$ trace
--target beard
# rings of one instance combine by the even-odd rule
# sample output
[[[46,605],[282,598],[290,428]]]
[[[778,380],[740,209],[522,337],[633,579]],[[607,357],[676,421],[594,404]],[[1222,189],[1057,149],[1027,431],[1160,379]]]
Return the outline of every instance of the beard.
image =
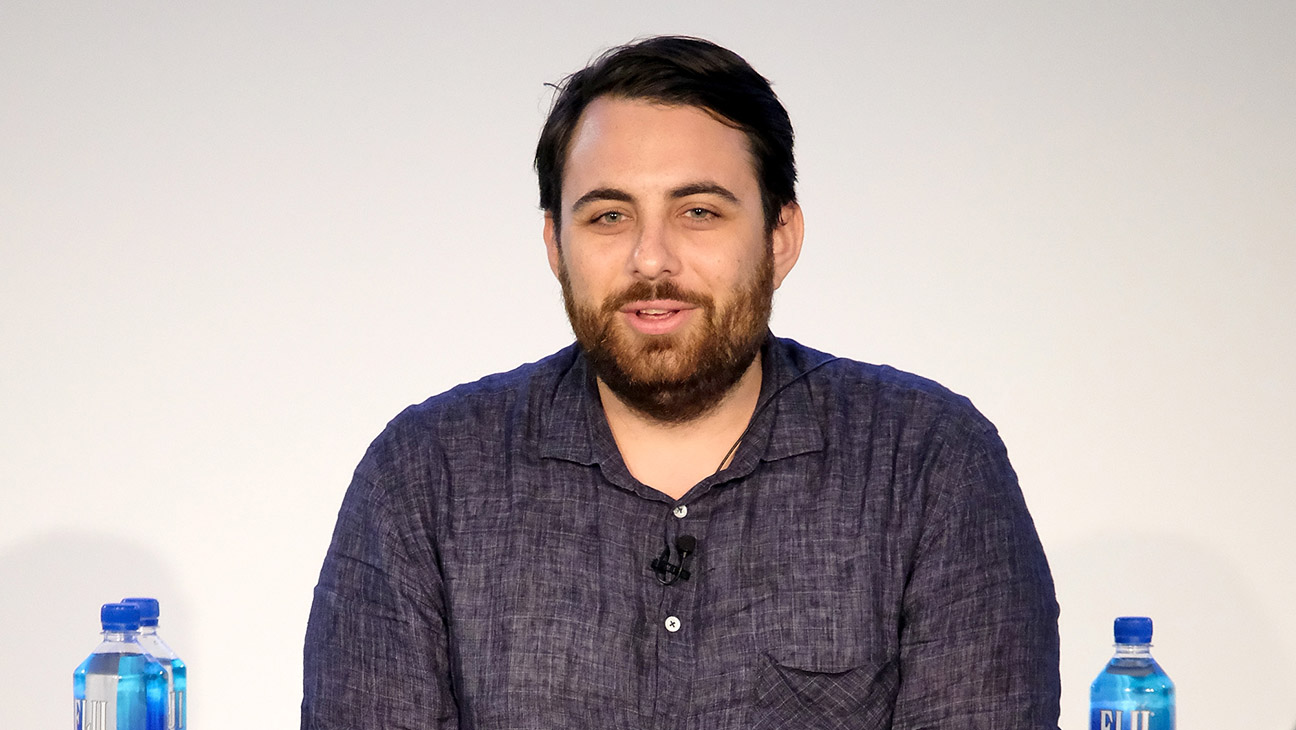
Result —
[[[576,301],[565,264],[560,264],[559,277],[566,311],[574,333],[596,376],[629,407],[660,423],[675,424],[691,421],[714,407],[736,384],[759,353],[767,335],[774,288],[772,253],[768,249],[758,269],[726,305],[718,309],[712,297],[684,290],[672,281],[650,282],[638,281],[595,306]],[[697,307],[695,317],[678,332],[652,336],[637,334],[618,320],[620,308],[632,302],[661,299],[679,300]]]

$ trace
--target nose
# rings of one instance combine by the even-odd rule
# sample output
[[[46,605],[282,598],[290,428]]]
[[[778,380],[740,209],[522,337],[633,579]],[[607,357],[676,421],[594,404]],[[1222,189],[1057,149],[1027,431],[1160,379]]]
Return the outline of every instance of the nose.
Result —
[[[646,222],[639,228],[628,263],[634,275],[651,281],[679,274],[680,262],[668,225],[654,222]]]

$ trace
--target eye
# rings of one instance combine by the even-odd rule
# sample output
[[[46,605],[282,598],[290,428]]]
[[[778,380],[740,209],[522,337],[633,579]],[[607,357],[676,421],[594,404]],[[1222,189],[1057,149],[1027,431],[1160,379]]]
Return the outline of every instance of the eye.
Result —
[[[686,211],[685,216],[691,219],[700,221],[713,219],[717,217],[717,214],[708,209],[700,207],[695,207]]]
[[[597,223],[610,224],[614,224],[624,221],[625,215],[618,211],[607,211],[595,217],[592,222]]]

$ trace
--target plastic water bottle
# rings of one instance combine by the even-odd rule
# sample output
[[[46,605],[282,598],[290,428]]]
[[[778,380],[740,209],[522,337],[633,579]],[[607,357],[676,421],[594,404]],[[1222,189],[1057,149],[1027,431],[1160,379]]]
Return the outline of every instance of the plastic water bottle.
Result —
[[[1115,654],[1091,686],[1091,707],[1090,730],[1175,730],[1175,702],[1173,682],[1151,656],[1152,620],[1146,617],[1120,617],[1114,622]]]
[[[166,681],[163,667],[150,657],[138,641],[140,618],[139,609],[132,604],[113,603],[103,605],[100,613],[104,640],[73,673],[74,703],[74,730],[166,730]]]
[[[140,612],[140,628],[138,640],[148,654],[161,665],[166,675],[167,683],[167,699],[166,703],[167,717],[166,730],[183,730],[187,727],[186,718],[186,696],[187,680],[186,665],[172,649],[159,637],[157,630],[160,613],[159,603],[156,599],[144,597],[125,598],[120,602],[136,605]]]

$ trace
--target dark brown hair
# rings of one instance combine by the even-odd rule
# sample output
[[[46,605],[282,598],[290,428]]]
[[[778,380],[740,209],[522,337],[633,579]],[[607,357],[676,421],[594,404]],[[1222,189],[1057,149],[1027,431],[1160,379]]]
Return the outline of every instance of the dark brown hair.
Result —
[[[792,126],[787,113],[767,81],[740,56],[709,41],[690,37],[658,36],[609,50],[587,67],[569,76],[561,83],[537,145],[535,165],[539,181],[541,207],[559,223],[563,174],[569,146],[582,113],[591,102],[603,95],[700,108],[747,135],[761,191],[766,230],[773,230],[779,223],[780,209],[796,200]]]

